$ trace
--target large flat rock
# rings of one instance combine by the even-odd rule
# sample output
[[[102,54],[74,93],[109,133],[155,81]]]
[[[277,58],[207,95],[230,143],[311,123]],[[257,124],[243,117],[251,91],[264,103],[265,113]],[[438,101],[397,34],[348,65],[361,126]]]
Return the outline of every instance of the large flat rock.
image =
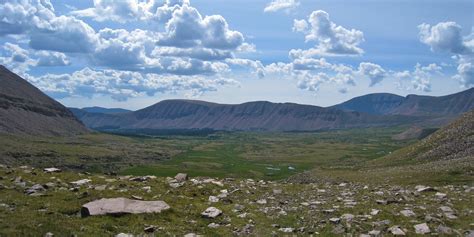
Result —
[[[83,217],[101,215],[112,215],[131,214],[154,213],[161,213],[162,211],[170,209],[169,205],[163,201],[143,201],[135,200],[124,198],[112,198],[110,199],[102,199],[87,203],[82,206],[81,211],[81,216]]]

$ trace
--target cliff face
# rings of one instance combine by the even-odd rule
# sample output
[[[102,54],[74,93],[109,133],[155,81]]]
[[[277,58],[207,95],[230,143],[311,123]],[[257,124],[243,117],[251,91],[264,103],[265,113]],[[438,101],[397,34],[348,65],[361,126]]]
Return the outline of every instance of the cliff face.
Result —
[[[48,136],[55,135],[69,135],[80,134],[88,132],[85,126],[65,107],[45,94],[22,78],[0,65],[0,132],[5,133],[39,135],[44,135]]]

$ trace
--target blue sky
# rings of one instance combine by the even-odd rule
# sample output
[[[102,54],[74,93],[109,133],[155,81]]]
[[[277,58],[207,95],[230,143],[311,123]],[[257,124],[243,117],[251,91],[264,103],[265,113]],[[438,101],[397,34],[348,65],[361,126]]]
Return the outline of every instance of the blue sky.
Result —
[[[65,105],[75,107],[97,106],[139,109],[165,99],[186,98],[225,103],[238,103],[257,100],[280,102],[292,102],[328,106],[368,93],[387,92],[403,95],[412,94],[445,95],[474,87],[474,1],[408,0],[404,1],[276,0],[123,0],[117,1],[103,0],[87,1],[65,0],[13,0],[0,3],[0,62],[16,72]]]

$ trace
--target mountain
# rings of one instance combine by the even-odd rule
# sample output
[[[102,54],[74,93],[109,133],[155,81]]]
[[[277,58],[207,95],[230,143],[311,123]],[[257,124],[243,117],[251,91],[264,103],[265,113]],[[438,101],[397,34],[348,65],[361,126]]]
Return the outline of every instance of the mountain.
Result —
[[[402,97],[397,95],[381,93],[375,94],[371,94],[355,98],[343,103],[333,106],[333,108],[342,109],[348,111],[355,111],[369,113],[369,114],[398,115],[444,117],[448,116],[453,117],[468,111],[474,109],[474,88],[472,88],[461,92],[450,95],[437,97],[431,96],[408,95],[407,97]]]
[[[188,129],[238,130],[253,131],[308,131],[326,129],[337,129],[376,126],[388,126],[401,124],[411,121],[412,117],[402,116],[388,116],[372,115],[356,112],[346,112],[338,109],[290,103],[273,103],[264,101],[250,102],[236,105],[211,103],[203,101],[189,100],[165,100],[146,108],[133,112],[118,114],[109,114],[89,113],[83,110],[73,110],[74,114],[89,127],[101,130],[105,129],[120,130],[140,130]]]
[[[424,139],[410,146],[401,149],[380,160],[390,165],[411,164],[422,164],[431,165],[430,169],[450,169],[454,168],[471,169],[471,176],[474,169],[474,109],[461,116],[453,122],[430,135]]]
[[[22,78],[0,65],[0,133],[26,134],[35,135],[70,135],[86,133],[89,130],[78,120],[74,116],[68,109],[56,101],[52,99]]]
[[[97,113],[110,114],[114,114],[131,112],[131,110],[124,109],[120,108],[106,108],[100,107],[94,106],[96,107],[86,107],[81,109],[89,113]]]
[[[338,105],[332,106],[335,108],[344,110],[349,111],[355,111],[362,112],[370,114],[378,114],[380,115],[385,114],[389,114],[393,109],[398,108],[405,98],[401,96],[393,94],[385,93],[377,93],[375,94],[370,94],[354,98],[348,101]]]

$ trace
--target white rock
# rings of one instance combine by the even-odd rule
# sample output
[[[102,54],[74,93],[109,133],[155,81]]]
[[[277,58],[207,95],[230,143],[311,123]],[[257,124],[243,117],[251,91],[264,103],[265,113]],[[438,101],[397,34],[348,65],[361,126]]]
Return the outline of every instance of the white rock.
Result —
[[[340,218],[331,218],[328,220],[332,223],[336,224],[340,222]]]
[[[294,232],[294,228],[280,228],[279,231],[286,233],[290,233]]]
[[[411,210],[403,210],[399,212],[401,213],[401,214],[406,217],[412,217],[417,215]]]
[[[215,196],[209,196],[209,199],[208,197],[209,202],[214,203],[215,203],[219,202],[219,198]]]
[[[46,173],[56,173],[61,172],[61,169],[55,168],[46,168],[42,170]]]
[[[124,198],[113,198],[107,199],[103,199],[97,200],[83,205],[81,209],[81,216],[83,217],[101,215],[105,215],[130,214],[153,213],[160,213],[163,211],[170,209],[170,206],[166,203],[162,201],[143,201],[135,200]]]
[[[122,233],[118,233],[120,234],[115,235],[115,237],[134,237],[134,235],[130,234]]]
[[[379,214],[380,212],[380,210],[376,209],[372,209],[370,213],[370,214],[374,216]]]
[[[188,179],[188,175],[184,173],[179,173],[174,177],[177,182],[184,182]]]
[[[414,225],[415,231],[418,234],[427,234],[431,232],[429,226],[425,223],[421,223],[423,224]]]
[[[82,180],[73,181],[75,182],[70,182],[70,184],[77,186],[81,186],[89,183],[93,180],[87,179],[80,179]]]
[[[394,235],[403,236],[405,236],[405,232],[398,226],[393,226],[389,228],[388,231]]]
[[[257,204],[261,204],[262,205],[267,204],[267,200],[265,199],[261,199],[256,201]]]
[[[220,225],[215,223],[211,223],[207,226],[210,228],[216,228],[220,227]]]
[[[351,222],[354,218],[354,215],[352,214],[346,214],[348,213],[344,214],[341,216],[341,220],[342,219],[347,222]]]
[[[208,218],[215,218],[223,213],[222,212],[222,211],[214,207],[210,207],[205,210],[205,211],[201,213],[202,216]]]

